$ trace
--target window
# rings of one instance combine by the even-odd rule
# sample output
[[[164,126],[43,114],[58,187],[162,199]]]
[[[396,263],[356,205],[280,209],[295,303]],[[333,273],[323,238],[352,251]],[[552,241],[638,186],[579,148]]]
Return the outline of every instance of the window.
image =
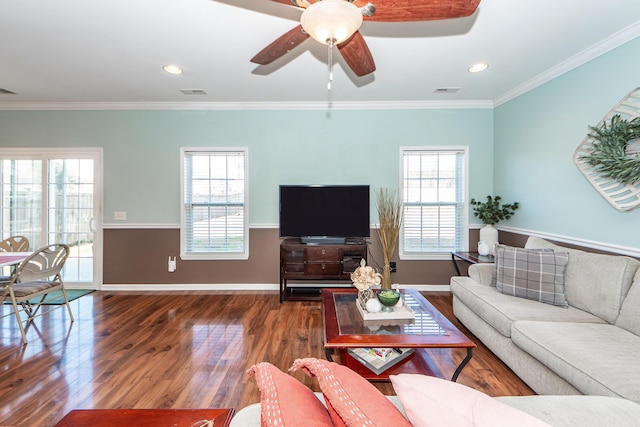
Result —
[[[404,215],[400,241],[400,254],[402,258],[409,259],[442,258],[457,250],[464,250],[468,246],[467,219],[467,190],[466,169],[467,149],[447,147],[443,148],[413,148],[401,148],[401,183]]]
[[[181,217],[181,259],[248,259],[247,181],[246,148],[220,149],[181,149],[182,208]]]

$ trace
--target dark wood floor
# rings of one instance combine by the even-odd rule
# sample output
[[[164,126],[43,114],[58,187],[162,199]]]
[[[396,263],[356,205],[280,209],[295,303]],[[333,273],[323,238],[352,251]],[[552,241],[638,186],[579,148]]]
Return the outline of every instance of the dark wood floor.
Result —
[[[254,380],[247,378],[246,371],[252,364],[267,360],[286,372],[296,358],[305,357],[324,358],[321,308],[319,302],[288,302],[279,304],[276,292],[197,292],[154,294],[94,292],[71,303],[76,321],[70,324],[65,310],[55,310],[41,317],[28,328],[29,345],[22,346],[19,332],[14,318],[3,318],[0,331],[0,426],[52,426],[72,409],[108,408],[239,408],[260,400]],[[458,381],[493,396],[534,394],[531,390],[453,318],[450,293],[424,293],[433,304],[479,344],[470,363],[461,374]],[[464,350],[436,350],[432,355],[442,372],[449,378],[464,355]],[[315,381],[298,372],[294,376],[318,391]],[[387,382],[376,386],[386,394],[393,394],[393,390]]]

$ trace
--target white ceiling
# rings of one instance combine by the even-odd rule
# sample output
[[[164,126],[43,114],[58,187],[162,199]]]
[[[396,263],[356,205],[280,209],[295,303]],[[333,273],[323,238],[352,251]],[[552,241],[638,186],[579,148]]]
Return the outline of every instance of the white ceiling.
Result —
[[[258,66],[248,61],[265,46],[298,24],[300,9],[267,0],[0,0],[0,87],[18,94],[0,94],[0,109],[61,108],[170,108],[223,105],[240,108],[258,104],[305,105],[333,103],[348,105],[411,105],[449,103],[484,106],[496,105],[640,35],[640,0],[482,0],[474,16],[444,21],[400,23],[365,22],[361,28],[378,68],[372,75],[357,77],[339,60],[334,69],[335,78],[332,93],[327,93],[327,48],[310,39],[269,66]],[[160,69],[164,64],[177,64],[184,68],[184,75],[171,76]],[[481,61],[491,64],[487,71],[477,74],[467,73],[468,66]],[[457,94],[432,93],[436,88],[460,87]],[[206,90],[207,95],[184,95],[180,89]]]

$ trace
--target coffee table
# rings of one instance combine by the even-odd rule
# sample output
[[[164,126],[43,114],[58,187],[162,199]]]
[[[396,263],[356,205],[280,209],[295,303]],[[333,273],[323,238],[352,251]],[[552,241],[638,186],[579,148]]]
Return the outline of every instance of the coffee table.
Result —
[[[451,380],[456,381],[460,373],[470,360],[475,344],[461,332],[447,319],[425,298],[415,289],[400,290],[405,303],[415,312],[415,320],[364,320],[356,306],[357,290],[348,288],[322,290],[324,336],[324,343],[327,359],[331,361],[333,351],[338,351],[341,362],[370,381],[387,381],[390,375],[402,373],[416,373],[445,378],[424,349],[444,348],[461,349],[466,350],[466,355],[453,374]],[[396,365],[377,375],[348,354],[348,349],[363,347],[402,348],[415,348],[414,353]]]

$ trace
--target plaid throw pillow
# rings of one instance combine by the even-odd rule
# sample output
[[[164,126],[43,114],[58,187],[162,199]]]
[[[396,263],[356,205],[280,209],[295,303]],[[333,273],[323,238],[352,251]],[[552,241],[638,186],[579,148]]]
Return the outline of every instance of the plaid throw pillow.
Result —
[[[562,307],[568,307],[564,291],[564,272],[569,256],[567,252],[557,252],[552,249],[524,249],[498,244],[495,251],[494,278],[496,289],[503,294],[534,300]]]

